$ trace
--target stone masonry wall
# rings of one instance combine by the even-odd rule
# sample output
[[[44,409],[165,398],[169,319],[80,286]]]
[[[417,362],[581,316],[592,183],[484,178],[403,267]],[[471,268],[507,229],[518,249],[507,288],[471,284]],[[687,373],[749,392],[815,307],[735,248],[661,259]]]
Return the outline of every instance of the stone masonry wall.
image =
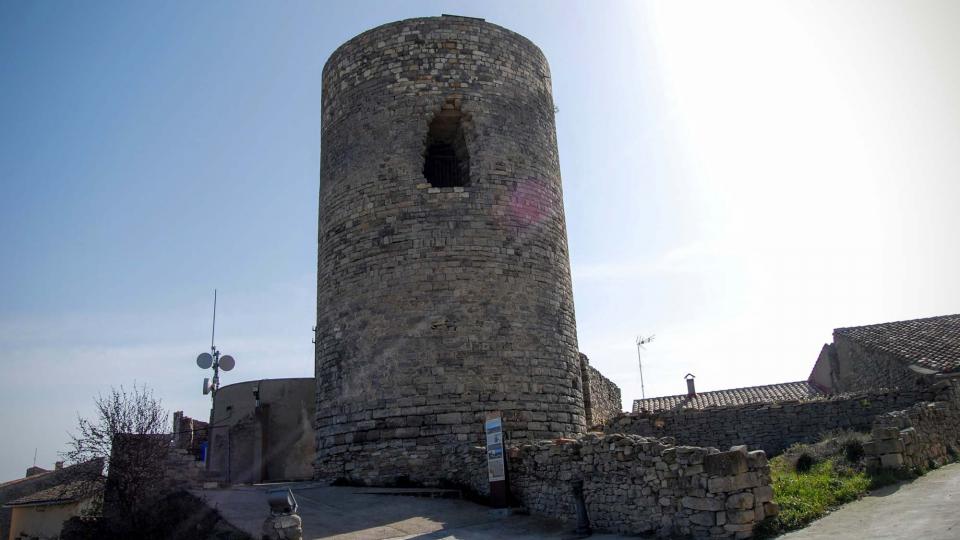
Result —
[[[517,440],[573,436],[586,430],[549,66],[542,52],[525,37],[479,19],[445,16],[405,20],[380,26],[349,40],[332,54],[323,69],[316,351],[317,420],[317,477],[339,477],[383,484],[405,477],[413,481],[434,482],[443,456],[458,446],[482,444],[481,422],[488,411],[502,411],[508,439]],[[446,134],[456,134],[458,157],[467,173],[464,186],[434,187],[425,177],[425,155],[440,119]]]
[[[621,391],[617,385],[605,377],[596,369],[589,364],[589,358],[584,354],[580,352],[581,375],[583,383],[584,404],[587,428],[605,424],[609,420],[623,413]]]
[[[761,451],[748,452],[744,446],[723,453],[714,448],[676,446],[672,440],[625,435],[601,435],[592,433],[575,440],[537,441],[508,449],[508,467],[512,493],[531,513],[576,522],[571,482],[583,480],[585,505],[592,526],[601,530],[629,534],[688,535],[697,538],[749,538],[755,525],[766,516],[776,514],[766,455]],[[487,493],[483,447],[448,456],[443,468],[454,483],[467,486],[481,494]],[[465,471],[479,471],[471,475]]]
[[[924,469],[940,466],[957,459],[960,451],[960,384],[955,381],[943,381],[940,385],[941,393],[938,401],[918,403],[904,410],[891,412],[878,416],[871,430],[872,440],[864,445],[869,467],[890,468]]]
[[[919,390],[932,383],[931,373],[923,374],[905,365],[903,361],[887,353],[868,349],[859,343],[835,332],[833,344],[827,346],[833,350],[828,351],[833,368],[834,389],[840,392],[873,391],[880,389],[892,389],[896,388],[907,391]]]
[[[852,394],[814,401],[758,404],[691,410],[667,411],[624,414],[612,420],[605,431],[609,433],[625,433],[659,437],[668,436],[692,445],[724,447],[743,444],[762,449],[771,455],[776,455],[794,443],[817,441],[824,432],[835,429],[869,430],[876,416],[890,411],[902,409],[931,396],[930,392],[911,392],[888,391],[884,392]]]

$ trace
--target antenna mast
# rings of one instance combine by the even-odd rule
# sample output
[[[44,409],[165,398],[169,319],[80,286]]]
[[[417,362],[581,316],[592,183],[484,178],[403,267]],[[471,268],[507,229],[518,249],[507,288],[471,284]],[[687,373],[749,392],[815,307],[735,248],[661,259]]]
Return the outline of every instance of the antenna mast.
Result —
[[[642,399],[645,399],[645,390],[642,367],[642,362],[641,349],[645,349],[644,345],[649,343],[653,341],[656,335],[651,335],[645,338],[640,336],[639,335],[636,339],[639,369],[640,373],[641,385]]]
[[[215,334],[216,314],[217,295],[217,291],[215,288],[214,292],[213,315],[213,319],[211,337],[211,350],[212,354],[215,350],[214,341]]]
[[[208,369],[212,367],[213,371],[213,376],[212,380],[204,379],[203,392],[205,396],[208,392],[213,400],[219,387],[219,371],[231,371],[235,365],[235,361],[233,357],[229,355],[221,356],[215,345],[216,312],[217,302],[217,291],[215,288],[214,296],[212,324],[210,353],[201,353],[197,358],[197,365],[202,369]]]

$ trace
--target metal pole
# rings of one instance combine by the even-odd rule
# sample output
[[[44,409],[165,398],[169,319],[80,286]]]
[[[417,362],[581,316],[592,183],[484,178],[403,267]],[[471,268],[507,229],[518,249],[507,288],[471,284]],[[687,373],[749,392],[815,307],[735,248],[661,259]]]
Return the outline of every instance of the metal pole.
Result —
[[[642,399],[645,399],[645,389],[643,376],[642,365],[641,349],[642,339],[638,337],[637,342],[638,361],[640,373],[641,383]]]

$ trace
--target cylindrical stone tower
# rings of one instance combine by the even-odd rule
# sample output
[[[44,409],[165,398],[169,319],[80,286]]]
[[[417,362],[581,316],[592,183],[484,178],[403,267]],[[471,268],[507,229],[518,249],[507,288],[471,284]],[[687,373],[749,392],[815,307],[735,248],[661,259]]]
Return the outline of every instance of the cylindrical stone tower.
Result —
[[[320,189],[316,363],[317,390],[318,476],[378,485],[404,479],[428,483],[440,480],[442,456],[465,446],[483,444],[484,413],[502,410],[508,440],[566,437],[583,432],[585,422],[549,68],[542,52],[526,38],[480,19],[444,16],[405,20],[380,26],[351,39],[334,52],[323,69],[321,185]]]

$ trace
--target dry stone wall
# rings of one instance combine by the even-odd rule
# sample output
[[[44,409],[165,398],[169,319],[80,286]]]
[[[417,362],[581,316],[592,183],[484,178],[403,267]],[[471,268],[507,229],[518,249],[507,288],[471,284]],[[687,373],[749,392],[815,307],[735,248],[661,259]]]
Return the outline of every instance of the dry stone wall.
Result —
[[[458,446],[482,442],[481,422],[488,411],[503,411],[507,437],[516,440],[571,436],[584,432],[585,420],[549,68],[542,52],[525,37],[479,19],[447,16],[400,21],[375,28],[348,41],[333,53],[323,69],[316,356],[318,477],[380,484],[400,480],[435,482],[443,455]],[[425,173],[433,141],[446,137],[461,185],[431,184]]]
[[[508,449],[508,467],[512,493],[531,513],[572,521],[576,520],[572,483],[581,480],[590,525],[601,530],[630,534],[687,535],[697,538],[750,538],[755,525],[766,516],[777,514],[766,456],[763,451],[748,452],[745,446],[725,452],[712,448],[678,446],[669,438],[651,438],[629,435],[605,435],[590,433],[577,440],[536,441]],[[449,454],[443,469],[454,483],[469,487],[477,493],[487,494],[483,448]]]
[[[904,410],[890,412],[879,416],[874,423],[871,431],[872,439],[864,445],[869,467],[882,468],[924,470],[957,460],[960,452],[960,402],[958,398],[960,385],[955,381],[945,382],[940,386],[947,392],[942,393],[939,401],[918,403]]]
[[[596,369],[589,364],[589,358],[584,354],[580,352],[581,374],[583,383],[584,403],[587,427],[600,426],[617,416],[623,413],[621,391],[617,385],[605,377]]]
[[[662,411],[624,414],[612,420],[606,431],[612,433],[624,433],[659,437],[668,436],[692,445],[723,447],[746,444],[775,456],[794,443],[817,441],[824,432],[836,429],[870,430],[877,415],[904,408],[933,395],[930,391],[924,392],[885,391],[872,393],[849,394],[828,399],[800,402],[799,401],[711,408],[698,410]]]

